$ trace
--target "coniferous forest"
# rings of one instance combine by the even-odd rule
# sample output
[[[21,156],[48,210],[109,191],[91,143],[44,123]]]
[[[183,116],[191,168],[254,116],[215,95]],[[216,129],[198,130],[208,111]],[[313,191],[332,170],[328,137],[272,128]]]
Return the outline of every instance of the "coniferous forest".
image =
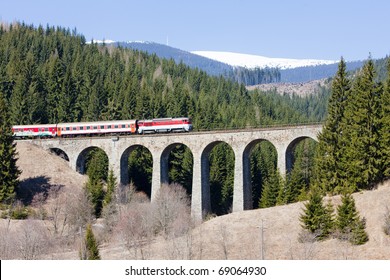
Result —
[[[195,130],[230,129],[321,122],[327,118],[327,107],[330,91],[325,88],[318,94],[305,97],[283,96],[270,92],[248,91],[243,84],[220,77],[209,76],[203,71],[138,51],[111,46],[87,44],[85,38],[75,30],[48,26],[33,27],[19,22],[18,24],[0,24],[0,93],[7,104],[10,124],[28,124],[127,119],[143,119],[186,116],[191,117]],[[343,86],[350,96],[337,98],[329,103],[329,110],[335,110],[332,106],[338,102],[348,100],[342,115],[343,123],[334,116],[336,125],[344,127],[342,135],[356,139],[356,147],[337,142],[336,148],[343,147],[343,160],[331,160],[340,164],[353,163],[353,168],[342,170],[341,178],[354,178],[364,173],[364,178],[355,180],[349,184],[355,189],[360,189],[378,182],[388,175],[389,163],[377,162],[379,154],[388,154],[389,147],[388,142],[389,124],[387,119],[389,88],[375,79],[373,62],[369,60],[357,78],[351,92],[349,80]],[[296,146],[294,154],[295,163],[286,178],[282,178],[276,167],[276,151],[270,143],[262,142],[255,147],[251,154],[251,167],[254,208],[272,206],[306,199],[311,185],[315,181],[327,191],[333,191],[345,184],[338,183],[330,170],[324,179],[316,173],[314,166],[322,170],[335,169],[327,162],[328,148],[328,129],[332,130],[333,121],[328,119],[325,130],[320,137],[319,152],[316,157],[319,163],[314,164],[316,144],[307,139]],[[213,213],[222,214],[230,211],[233,189],[234,156],[229,146],[221,143],[210,154],[210,178]],[[150,196],[151,172],[151,154],[141,148],[131,153],[129,159],[129,177],[137,188]],[[184,186],[191,194],[192,154],[185,146],[177,146],[170,155],[170,180]],[[99,182],[108,178],[107,161],[101,153],[94,151],[90,156],[87,166],[91,178],[99,178],[88,186],[93,191]],[[104,195],[100,193],[95,214],[100,215]],[[339,128],[335,128],[329,139],[336,137]],[[338,90],[334,82],[332,91]],[[367,114],[373,117],[366,121]],[[368,107],[362,110],[362,103]],[[370,168],[365,170],[368,163]]]

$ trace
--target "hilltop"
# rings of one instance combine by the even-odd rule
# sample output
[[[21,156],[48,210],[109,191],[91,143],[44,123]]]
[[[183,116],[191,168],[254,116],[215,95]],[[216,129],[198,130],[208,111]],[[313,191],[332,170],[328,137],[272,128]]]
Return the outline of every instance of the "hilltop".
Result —
[[[370,239],[366,244],[359,246],[352,246],[348,243],[332,239],[321,242],[298,243],[298,238],[300,230],[299,217],[302,211],[303,202],[269,208],[246,211],[213,218],[199,225],[189,234],[172,239],[156,238],[144,249],[149,259],[181,259],[190,256],[194,259],[260,259],[262,255],[266,259],[390,259],[390,238],[384,234],[382,229],[386,208],[390,202],[390,181],[373,190],[354,194],[357,207],[362,217],[367,218],[367,231]],[[35,146],[24,142],[19,142],[17,146],[19,157],[18,163],[23,172],[21,178],[25,188],[29,187],[34,178],[46,178],[49,185],[61,184],[67,192],[74,192],[81,187],[85,177],[71,170],[66,161]],[[133,257],[118,238],[113,238],[101,241],[100,251],[103,259],[127,259]],[[59,247],[57,252],[46,255],[41,255],[40,258],[68,259],[78,259],[78,250],[76,245],[73,250],[67,250]],[[94,231],[98,234],[104,225],[104,220],[95,221]],[[11,230],[17,231],[20,226],[27,221],[12,221]],[[329,197],[335,204],[339,203],[340,197]],[[47,226],[48,222],[40,221],[43,225]],[[2,219],[2,228],[5,225]]]

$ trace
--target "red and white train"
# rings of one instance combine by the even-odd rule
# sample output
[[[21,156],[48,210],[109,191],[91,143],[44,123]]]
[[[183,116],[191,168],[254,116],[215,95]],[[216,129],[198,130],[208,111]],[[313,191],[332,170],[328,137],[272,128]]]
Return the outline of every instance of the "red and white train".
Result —
[[[53,124],[21,125],[12,126],[14,138],[42,138],[65,137],[90,136],[97,135],[120,135],[152,133],[169,132],[190,132],[193,128],[190,118],[186,117],[182,117],[180,118],[163,118],[148,120],[123,120],[109,121],[87,122],[63,123]]]

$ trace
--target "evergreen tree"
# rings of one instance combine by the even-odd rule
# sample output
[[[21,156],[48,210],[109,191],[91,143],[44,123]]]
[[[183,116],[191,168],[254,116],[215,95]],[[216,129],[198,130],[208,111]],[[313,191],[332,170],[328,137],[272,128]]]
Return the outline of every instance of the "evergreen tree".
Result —
[[[274,206],[277,204],[281,204],[285,203],[283,185],[283,181],[281,176],[278,170],[275,170],[264,182],[261,197],[259,203],[259,207],[261,208],[265,208]]]
[[[105,206],[109,205],[112,201],[114,197],[117,184],[117,180],[112,169],[110,169],[109,172],[107,179],[106,190],[106,192],[104,196],[103,206]]]
[[[17,160],[16,143],[14,142],[12,128],[9,115],[7,108],[6,102],[3,96],[3,92],[0,92],[0,203],[11,204],[15,196],[15,192],[19,182],[18,178],[21,172],[16,164]]]
[[[373,61],[369,59],[358,76],[352,88],[352,92],[353,98],[350,99],[346,108],[344,121],[348,124],[343,134],[344,141],[343,158],[343,164],[342,168],[346,174],[345,180],[347,180],[351,186],[355,186],[359,189],[371,187],[382,179],[382,154],[380,144],[381,112],[381,97],[383,89],[382,85],[376,82],[376,76]]]
[[[317,154],[315,162],[316,176],[316,181],[325,191],[332,192],[344,183],[342,183],[345,176],[342,172],[341,163],[341,159],[344,151],[343,146],[343,138],[345,134],[346,123],[345,114],[345,108],[348,101],[349,103],[350,87],[350,82],[347,76],[346,69],[346,64],[343,58],[341,58],[336,76],[333,79],[331,95],[328,102],[328,116],[324,126],[321,132],[318,136],[318,145]]]
[[[305,206],[304,213],[300,216],[300,220],[303,224],[302,225],[303,228],[313,234],[315,234],[315,238],[318,240],[322,240],[328,237],[332,232],[334,227],[333,214],[333,208],[330,203],[325,206],[323,204],[323,200],[320,189],[317,187],[313,187],[309,195],[309,199]]]
[[[86,230],[85,241],[84,239],[85,245],[85,251],[80,252],[80,259],[87,260],[99,260],[101,259],[98,246],[98,243],[93,233],[91,224],[88,224]]]
[[[101,211],[103,207],[103,202],[105,194],[103,187],[103,181],[107,180],[108,159],[106,154],[100,149],[96,149],[89,153],[89,158],[87,164],[87,170],[88,180],[86,183],[86,188],[90,196],[91,201],[94,207],[96,217],[100,217]]]
[[[337,207],[337,211],[336,226],[339,232],[339,238],[341,239],[350,241],[352,244],[359,245],[364,243],[368,241],[368,236],[365,230],[365,219],[360,219],[359,214],[356,208],[354,199],[350,193],[342,194],[341,200],[341,204]]]
[[[382,109],[381,112],[381,118],[380,139],[380,149],[382,152],[382,157],[381,172],[384,178],[390,178],[390,58],[387,63],[387,78],[383,93],[381,97],[381,101],[380,101]]]

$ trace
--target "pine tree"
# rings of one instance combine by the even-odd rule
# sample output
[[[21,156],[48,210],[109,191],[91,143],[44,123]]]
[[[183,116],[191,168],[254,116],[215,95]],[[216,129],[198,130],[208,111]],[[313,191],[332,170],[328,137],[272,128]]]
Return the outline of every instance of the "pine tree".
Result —
[[[83,252],[83,248],[81,253],[80,251],[80,257],[81,259],[90,260],[99,260],[101,259],[98,246],[98,243],[93,233],[91,224],[88,224],[86,230],[85,241],[84,239],[85,245],[85,252]]]
[[[365,230],[365,219],[361,219],[355,205],[355,201],[350,193],[346,193],[341,196],[342,203],[337,207],[337,211],[336,226],[339,232],[339,238],[343,240],[349,240],[352,244],[357,245],[363,244],[368,241],[368,236]]]
[[[315,163],[316,175],[316,181],[325,191],[332,192],[340,186],[345,176],[344,175],[340,166],[343,153],[343,138],[345,134],[346,123],[345,116],[345,109],[346,105],[349,101],[350,89],[350,82],[347,77],[346,64],[343,58],[341,58],[336,76],[334,77],[332,85],[332,92],[328,102],[328,116],[322,131],[318,137],[319,142],[317,152]]]
[[[18,178],[21,172],[16,164],[17,158],[16,145],[13,138],[12,128],[9,115],[7,108],[6,102],[3,96],[3,93],[0,92],[0,203],[10,204],[16,196],[15,192],[19,182]]]
[[[309,201],[305,204],[305,208],[304,213],[300,216],[300,220],[303,224],[302,223],[302,227],[310,233],[315,234],[315,238],[318,240],[322,240],[328,237],[333,231],[334,226],[333,213],[333,207],[329,202],[325,207],[323,204],[323,200],[320,189],[317,187],[313,187],[309,195]]]

